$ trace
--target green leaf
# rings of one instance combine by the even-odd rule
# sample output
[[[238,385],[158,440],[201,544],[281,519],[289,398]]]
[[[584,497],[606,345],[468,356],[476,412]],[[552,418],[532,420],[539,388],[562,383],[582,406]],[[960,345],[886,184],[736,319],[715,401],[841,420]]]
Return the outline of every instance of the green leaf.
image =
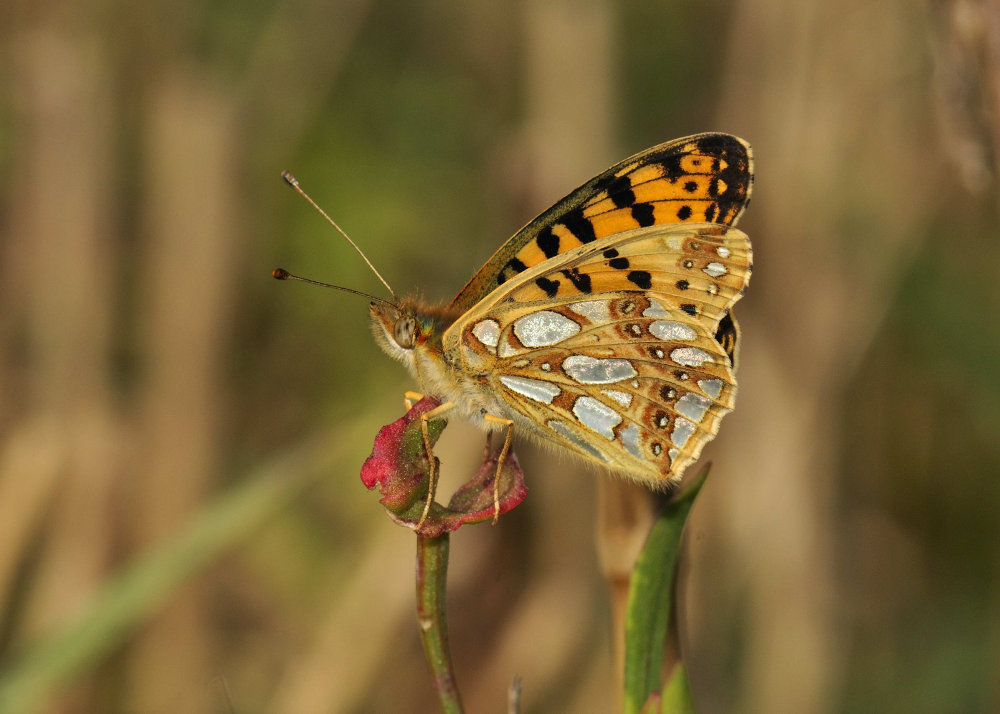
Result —
[[[660,679],[665,645],[673,602],[673,587],[683,528],[695,498],[707,477],[707,469],[695,478],[691,485],[678,493],[664,508],[655,522],[632,573],[626,617],[625,714],[636,714],[642,710],[652,694],[663,691]],[[694,711],[692,707],[677,709],[668,708],[668,697],[664,696],[661,712],[683,712]],[[671,679],[671,688],[682,687],[686,692],[686,678],[681,670],[681,680]]]
[[[661,701],[660,714],[696,714],[695,708],[686,674],[686,667],[680,662],[675,668],[663,692]]]

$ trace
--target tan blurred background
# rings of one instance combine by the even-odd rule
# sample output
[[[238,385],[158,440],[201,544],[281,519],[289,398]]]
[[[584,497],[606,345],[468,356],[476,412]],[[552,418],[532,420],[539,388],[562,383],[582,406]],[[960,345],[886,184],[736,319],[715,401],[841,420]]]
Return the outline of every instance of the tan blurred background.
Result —
[[[758,167],[754,201],[741,224],[754,240],[756,275],[740,311],[745,334],[739,405],[705,455],[716,464],[689,523],[681,611],[682,643],[702,712],[1000,712],[1000,239],[997,172],[1000,147],[1000,6],[991,0],[689,1],[536,0],[396,3],[373,1],[15,3],[0,10],[0,702],[45,712],[200,713],[434,712],[413,615],[411,534],[391,524],[357,476],[377,429],[400,414],[407,376],[370,341],[364,300],[270,280],[273,266],[374,293],[381,288],[354,253],[277,176],[286,167],[366,250],[397,291],[447,300],[516,227],[610,163],[652,144],[700,130],[728,130],[752,142]],[[501,711],[508,681],[524,677],[524,712],[613,712],[608,604],[594,547],[595,474],[521,447],[531,496],[497,527],[466,527],[453,538],[450,607],[457,672],[469,712]],[[454,423],[440,449],[446,479],[458,480],[479,457],[479,436]]]

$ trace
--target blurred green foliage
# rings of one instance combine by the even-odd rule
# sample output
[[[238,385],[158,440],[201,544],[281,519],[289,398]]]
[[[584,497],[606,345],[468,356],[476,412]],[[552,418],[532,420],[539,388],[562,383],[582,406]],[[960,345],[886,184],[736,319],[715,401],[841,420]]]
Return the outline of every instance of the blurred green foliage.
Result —
[[[397,690],[434,710],[412,617],[410,534],[396,533],[356,478],[378,426],[399,416],[408,377],[369,340],[365,300],[270,280],[273,266],[381,295],[360,258],[278,179],[286,168],[364,249],[398,292],[447,300],[518,226],[614,159],[676,136],[711,129],[741,134],[756,148],[757,191],[742,225],[754,242],[757,270],[740,312],[744,333],[739,404],[705,454],[717,463],[692,519],[682,569],[681,642],[698,711],[989,712],[1000,708],[995,666],[1000,656],[1000,280],[1000,257],[996,33],[988,0],[785,3],[769,0],[690,2],[404,3],[304,0],[280,3],[14,4],[4,12],[0,70],[0,426],[0,670],[11,672],[22,654],[91,605],[90,597],[155,545],[184,543],[186,518],[251,488],[259,467],[309,444],[316,484],[270,521],[246,519],[232,549],[205,565],[196,579],[53,696],[50,711],[213,711],[220,707],[207,682],[224,676],[238,711],[398,711]],[[526,713],[559,703],[579,712],[612,706],[606,602],[590,540],[593,499],[589,471],[518,445],[532,497],[493,530],[483,527],[453,539],[452,635],[458,676],[471,711],[496,706],[514,673],[524,676]],[[453,427],[442,441],[446,475],[479,454],[480,442]],[[215,315],[203,333],[186,331],[203,313]],[[574,140],[556,161],[544,149]],[[208,125],[210,141],[189,144]]]

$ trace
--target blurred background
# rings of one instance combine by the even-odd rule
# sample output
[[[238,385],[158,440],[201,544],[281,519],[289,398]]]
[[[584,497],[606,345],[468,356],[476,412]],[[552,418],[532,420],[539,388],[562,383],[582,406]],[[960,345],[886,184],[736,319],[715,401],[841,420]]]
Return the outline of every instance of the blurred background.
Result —
[[[758,176],[752,205],[740,223],[754,241],[756,274],[739,312],[744,330],[739,404],[705,454],[715,464],[690,521],[682,576],[681,643],[702,712],[1000,712],[1000,239],[997,174],[1000,145],[1000,7],[989,0],[785,2],[774,0],[540,0],[395,3],[384,0],[66,3],[13,1],[0,12],[0,706],[4,711],[170,713],[430,712],[436,709],[414,623],[411,534],[391,523],[357,477],[378,427],[400,416],[409,379],[369,338],[365,300],[270,279],[274,266],[381,295],[380,286],[351,249],[278,179],[288,168],[366,251],[397,291],[446,301],[514,229],[618,159],[664,140],[709,129],[739,134],[754,146]],[[599,473],[519,445],[531,494],[499,527],[466,527],[452,538],[450,624],[458,678],[469,712],[501,711],[508,682],[524,677],[524,712],[611,712],[619,698],[611,671],[609,605],[594,541]],[[483,448],[474,430],[453,422],[439,446],[447,489],[468,474]]]

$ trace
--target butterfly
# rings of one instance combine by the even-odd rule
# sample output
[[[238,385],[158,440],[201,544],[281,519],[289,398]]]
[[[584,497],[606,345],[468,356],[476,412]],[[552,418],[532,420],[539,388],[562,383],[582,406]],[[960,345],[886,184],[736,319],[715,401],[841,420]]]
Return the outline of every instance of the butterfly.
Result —
[[[505,432],[497,475],[509,450],[513,433],[524,434],[659,490],[676,481],[718,431],[721,418],[734,407],[740,332],[732,308],[745,292],[753,266],[749,238],[733,226],[749,202],[753,179],[752,151],[746,141],[723,133],[702,133],[661,144],[621,161],[570,193],[506,241],[447,305],[426,305],[414,299],[371,300],[371,330],[382,349],[407,367],[426,393],[442,399],[442,405],[425,415],[426,420],[451,411],[488,430]],[[425,436],[432,476],[428,507],[433,497],[433,459]]]

